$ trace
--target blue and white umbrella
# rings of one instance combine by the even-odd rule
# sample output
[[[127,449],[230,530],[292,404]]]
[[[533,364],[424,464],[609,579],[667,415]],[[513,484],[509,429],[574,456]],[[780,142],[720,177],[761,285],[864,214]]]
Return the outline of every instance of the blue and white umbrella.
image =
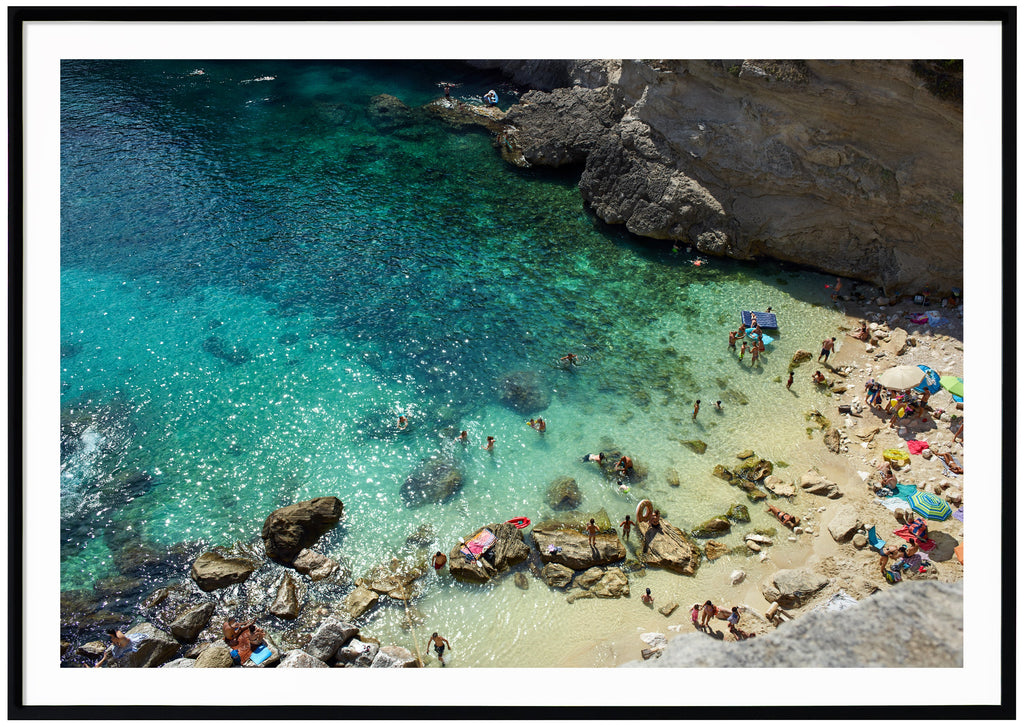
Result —
[[[938,373],[931,368],[925,365],[919,364],[918,368],[924,371],[924,378],[921,383],[914,387],[916,391],[923,391],[927,389],[931,394],[937,393],[941,388],[940,377]]]

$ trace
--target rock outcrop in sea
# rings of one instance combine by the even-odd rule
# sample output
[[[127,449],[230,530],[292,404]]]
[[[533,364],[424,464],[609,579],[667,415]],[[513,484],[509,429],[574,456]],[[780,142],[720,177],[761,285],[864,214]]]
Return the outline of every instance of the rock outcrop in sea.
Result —
[[[894,292],[929,288],[942,292],[963,285],[963,152],[962,63],[953,61],[869,60],[840,61],[716,60],[527,61],[472,61],[473,66],[499,68],[519,83],[535,88],[507,111],[501,139],[503,157],[523,166],[582,165],[580,187],[585,200],[600,218],[642,236],[691,244],[700,252],[740,259],[775,258],[874,283]]]

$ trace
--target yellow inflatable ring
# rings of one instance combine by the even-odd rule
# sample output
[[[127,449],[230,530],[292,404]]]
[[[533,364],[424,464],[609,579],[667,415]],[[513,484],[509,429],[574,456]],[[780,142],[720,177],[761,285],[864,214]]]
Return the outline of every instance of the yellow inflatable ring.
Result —
[[[883,459],[891,462],[894,461],[909,461],[910,457],[908,453],[898,449],[888,449],[883,451]]]
[[[650,500],[644,499],[638,503],[636,510],[636,520],[638,523],[643,522],[648,522],[653,514],[653,505]]]

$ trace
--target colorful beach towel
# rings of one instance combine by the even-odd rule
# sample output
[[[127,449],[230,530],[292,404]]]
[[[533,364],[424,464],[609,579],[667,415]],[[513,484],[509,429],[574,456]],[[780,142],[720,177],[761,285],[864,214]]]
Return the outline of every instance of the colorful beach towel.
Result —
[[[925,449],[929,447],[928,443],[922,440],[908,440],[906,443],[909,452],[914,455],[919,455]]]
[[[478,557],[492,546],[496,538],[493,532],[487,528],[483,528],[468,541],[460,549],[464,554]]]
[[[953,517],[963,523],[963,506],[961,506],[953,513]]]
[[[908,510],[908,511],[912,509],[909,502],[899,497],[894,496],[894,497],[883,498],[880,502],[885,507],[891,511],[894,512],[899,509]]]
[[[921,551],[928,552],[935,548],[936,544],[933,540],[929,539],[922,540],[915,537],[907,526],[904,526],[897,530],[893,531],[893,534],[900,537],[910,542],[913,538],[918,544]]]
[[[963,542],[954,548],[954,553],[962,566],[963,564]]]

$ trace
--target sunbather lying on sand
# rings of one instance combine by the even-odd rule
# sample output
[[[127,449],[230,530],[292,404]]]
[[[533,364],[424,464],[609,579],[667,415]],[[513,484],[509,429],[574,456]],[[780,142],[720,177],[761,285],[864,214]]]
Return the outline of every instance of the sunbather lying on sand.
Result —
[[[941,453],[937,455],[939,459],[943,461],[949,470],[955,474],[963,474],[963,469],[955,461],[951,453]]]
[[[787,527],[792,528],[799,524],[801,519],[788,513],[783,512],[773,505],[768,505],[768,510],[783,524]]]

